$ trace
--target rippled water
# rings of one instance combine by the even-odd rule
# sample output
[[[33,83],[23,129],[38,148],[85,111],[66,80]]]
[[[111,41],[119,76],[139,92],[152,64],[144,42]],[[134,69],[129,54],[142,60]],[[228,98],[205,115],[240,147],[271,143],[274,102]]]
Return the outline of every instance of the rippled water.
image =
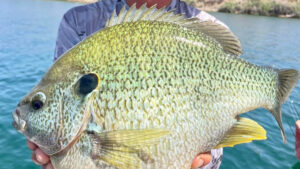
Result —
[[[216,13],[215,16],[229,25],[232,30],[241,40],[244,52],[242,58],[259,65],[266,65],[278,68],[294,68],[300,70],[300,20],[292,19],[284,19],[269,17],[264,17],[241,15],[224,14]],[[257,141],[253,143],[238,145],[233,148],[225,148],[222,169],[243,168],[268,169],[284,169],[291,168],[297,161],[295,154],[294,147],[295,141],[293,132],[295,131],[294,122],[296,118],[296,113],[300,114],[300,86],[298,82],[297,88],[292,93],[289,100],[283,106],[283,123],[288,139],[288,144],[283,144],[279,129],[274,119],[268,111],[261,109],[249,112],[245,115],[256,121],[264,127],[267,132],[268,140],[264,141]],[[292,124],[292,130],[290,127]]]
[[[38,81],[51,64],[53,55],[57,29],[62,15],[70,8],[79,4],[50,1],[28,0],[0,0],[0,23],[0,118],[0,129],[1,133],[0,142],[0,168],[39,168],[31,162],[31,154],[26,146],[24,137],[13,129],[11,125],[12,120],[11,113],[17,103]],[[279,68],[293,68],[300,69],[300,20],[250,16],[214,13],[215,16],[225,22],[241,40],[244,50],[243,58],[256,64],[273,66]],[[288,139],[288,144],[283,144],[280,135],[279,129],[274,119],[268,111],[260,109],[250,112],[245,115],[256,121],[264,127],[268,133],[268,140],[264,141],[258,141],[253,143],[240,145],[233,148],[226,148],[221,169],[231,169],[250,168],[259,169],[290,168],[296,161],[294,150],[294,138],[289,123],[294,124],[295,114],[296,110],[300,115],[300,89],[299,84],[292,94],[288,104],[283,105],[283,119]]]

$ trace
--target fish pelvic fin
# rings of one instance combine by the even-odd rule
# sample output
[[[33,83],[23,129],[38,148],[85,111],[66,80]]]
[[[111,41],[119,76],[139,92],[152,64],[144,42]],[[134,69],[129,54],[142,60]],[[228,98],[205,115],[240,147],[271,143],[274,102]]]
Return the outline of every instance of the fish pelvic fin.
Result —
[[[154,161],[151,152],[146,152],[143,148],[154,145],[158,144],[161,138],[169,134],[170,134],[169,130],[159,129],[142,129],[140,130],[120,130],[98,133],[94,131],[88,131],[87,134],[91,135],[92,143],[92,158],[101,160],[111,166],[114,166],[121,169],[128,169],[141,168],[142,164],[147,163],[153,163]]]
[[[138,9],[134,3],[127,11],[124,6],[118,15],[115,10],[109,20],[107,20],[105,27],[110,27],[128,22],[147,21],[153,21],[170,23],[175,24],[180,26],[203,34],[211,38],[223,48],[225,52],[233,56],[239,57],[242,53],[242,49],[241,44],[237,37],[227,28],[222,25],[215,23],[211,21],[200,21],[197,17],[189,18],[185,18],[185,14],[175,14],[174,10],[168,11],[164,8],[157,9],[156,5],[151,6],[153,7],[147,8],[146,3]],[[198,35],[201,36],[201,34]]]
[[[269,110],[272,113],[276,120],[280,128],[282,137],[284,143],[287,143],[287,139],[285,133],[282,123],[282,114],[281,109],[282,105],[286,100],[290,94],[293,89],[296,85],[299,79],[300,74],[299,71],[292,69],[286,69],[284,70],[275,70],[278,74],[277,97],[277,101],[273,108]]]
[[[235,123],[233,127],[227,134],[223,139],[216,147],[216,148],[229,147],[233,147],[233,146],[238,144],[251,142],[254,140],[264,140],[267,138],[265,129],[256,122],[250,119],[246,118],[239,118],[237,122]]]

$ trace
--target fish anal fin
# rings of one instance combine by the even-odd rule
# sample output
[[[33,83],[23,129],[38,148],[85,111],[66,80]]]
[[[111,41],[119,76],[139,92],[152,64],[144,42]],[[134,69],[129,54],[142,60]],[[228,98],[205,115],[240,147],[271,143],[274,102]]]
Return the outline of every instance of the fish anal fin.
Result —
[[[238,120],[232,128],[224,138],[216,147],[217,148],[228,147],[232,147],[237,144],[239,144],[251,142],[254,140],[264,140],[267,138],[265,129],[259,125],[259,124],[252,120],[245,118],[239,118]]]

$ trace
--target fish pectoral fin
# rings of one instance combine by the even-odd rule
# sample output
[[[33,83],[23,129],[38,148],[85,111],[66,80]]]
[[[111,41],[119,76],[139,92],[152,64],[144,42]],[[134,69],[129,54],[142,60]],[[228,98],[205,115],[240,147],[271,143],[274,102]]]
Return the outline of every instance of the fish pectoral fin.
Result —
[[[139,130],[118,130],[100,133],[98,135],[101,141],[105,143],[113,142],[123,144],[129,146],[141,146],[150,145],[157,142],[161,138],[171,133],[170,132],[169,130],[161,129],[141,129]]]
[[[88,132],[92,139],[92,157],[95,159],[99,159],[104,161],[110,165],[114,166],[118,168],[140,168],[141,164],[146,163],[153,163],[153,158],[151,157],[151,153],[143,151],[143,147],[147,147],[149,146],[158,144],[161,138],[169,134],[170,132],[169,130],[159,129],[145,129],[143,130],[119,130],[100,133],[92,132]]]
[[[264,140],[268,137],[266,137],[266,132],[264,128],[254,121],[250,119],[246,118],[239,118],[235,125],[233,127],[224,138],[216,147],[217,148],[228,147],[232,147],[237,144],[246,143],[250,142],[254,140]]]

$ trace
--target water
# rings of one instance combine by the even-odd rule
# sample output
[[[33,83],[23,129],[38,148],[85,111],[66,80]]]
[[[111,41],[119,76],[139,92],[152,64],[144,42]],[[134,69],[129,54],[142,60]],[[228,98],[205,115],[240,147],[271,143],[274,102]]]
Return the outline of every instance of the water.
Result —
[[[1,133],[0,142],[0,168],[5,168],[9,169],[18,168],[40,168],[31,162],[31,152],[27,149],[24,137],[13,129],[11,125],[12,120],[11,113],[20,99],[36,84],[51,64],[54,50],[56,35],[59,23],[64,13],[70,8],[80,4],[62,2],[30,0],[2,0],[0,3],[1,8],[0,13],[0,114],[0,129]],[[226,23],[240,39],[243,45],[244,53],[242,57],[251,62],[261,65],[267,65],[279,68],[293,68],[300,69],[300,20],[225,14],[212,13],[218,18]],[[233,148],[225,148],[222,169],[238,169],[242,168],[265,169],[276,169],[289,168],[297,162],[294,151],[294,136],[290,128],[290,124],[294,128],[295,110],[300,114],[300,87],[299,84],[292,94],[287,104],[283,105],[283,121],[288,140],[288,144],[283,144],[278,127],[273,117],[265,110],[261,109],[250,112],[245,115],[256,121],[264,127],[268,133],[268,140],[264,141],[258,141],[248,144],[238,145]]]
[[[260,65],[266,65],[278,68],[294,68],[300,70],[300,20],[290,19],[284,19],[269,17],[264,17],[241,15],[224,14],[216,13],[215,16],[229,25],[232,30],[241,40],[244,52],[242,57],[251,62]],[[298,82],[297,88],[292,93],[288,102],[284,105],[282,110],[283,114],[283,123],[288,140],[288,144],[284,144],[282,141],[278,126],[271,114],[265,110],[260,109],[250,112],[245,115],[259,123],[266,129],[268,140],[264,141],[257,141],[253,143],[238,145],[234,148],[225,148],[222,169],[234,168],[273,169],[287,169],[292,167],[297,161],[295,154],[294,147],[295,141],[293,133],[295,129],[294,124],[296,110],[300,115],[300,86]],[[293,128],[290,128],[291,124]]]

